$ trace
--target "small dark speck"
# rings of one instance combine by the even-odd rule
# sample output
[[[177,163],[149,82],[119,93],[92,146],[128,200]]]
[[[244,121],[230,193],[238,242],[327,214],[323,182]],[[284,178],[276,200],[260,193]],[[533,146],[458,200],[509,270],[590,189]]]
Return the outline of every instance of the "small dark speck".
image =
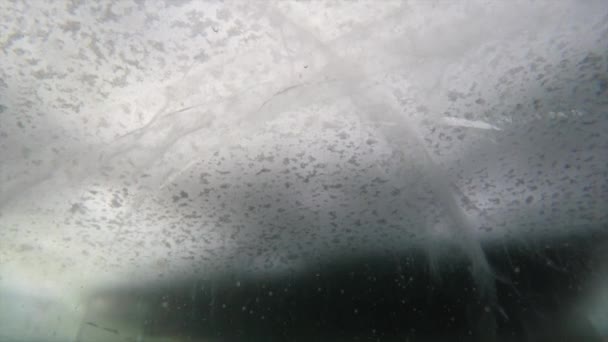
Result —
[[[263,173],[269,172],[272,170],[265,168],[262,169],[255,174],[258,175],[259,175]]]
[[[118,330],[114,329],[106,328],[102,328],[107,331],[118,335],[119,334]]]
[[[115,208],[121,207],[122,205],[118,199],[116,198],[114,198],[113,200],[112,198],[111,205],[114,209]]]
[[[594,160],[594,156],[591,156],[587,158],[583,161],[586,162],[590,162]]]
[[[19,247],[19,252],[25,252],[34,250],[34,247],[30,245],[26,244],[21,244]]]
[[[69,210],[71,214],[80,213],[84,213],[85,209],[82,205],[78,203],[74,203]]]
[[[340,132],[338,135],[339,138],[343,140],[344,140],[349,138],[349,134],[345,132]]]

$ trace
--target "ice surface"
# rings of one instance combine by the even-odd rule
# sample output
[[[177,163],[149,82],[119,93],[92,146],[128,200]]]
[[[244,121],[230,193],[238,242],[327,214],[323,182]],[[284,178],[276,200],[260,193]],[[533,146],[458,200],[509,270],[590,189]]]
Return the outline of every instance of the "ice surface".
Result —
[[[491,299],[498,279],[483,249],[532,239],[587,234],[605,229],[608,219],[608,156],[607,83],[608,9],[603,1],[546,1],[493,2],[375,1],[338,2],[127,2],[6,2],[1,4],[0,136],[0,293],[19,289],[20,296],[30,294],[77,306],[82,297],[97,289],[116,284],[238,272],[256,278],[304,271],[321,261],[419,250],[427,255],[430,270],[440,279],[443,265],[465,258],[483,294]],[[0,302],[0,315],[11,310],[9,302]]]

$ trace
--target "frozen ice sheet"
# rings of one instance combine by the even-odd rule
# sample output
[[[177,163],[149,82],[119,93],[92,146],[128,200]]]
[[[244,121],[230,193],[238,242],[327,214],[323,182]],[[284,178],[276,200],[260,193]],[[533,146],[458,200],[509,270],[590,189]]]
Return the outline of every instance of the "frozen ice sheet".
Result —
[[[487,258],[487,249],[604,233],[608,219],[608,154],[607,85],[608,7],[601,1],[492,1],[438,2],[428,1],[278,2],[112,1],[99,3],[26,1],[1,3],[0,130],[0,291],[14,291],[71,303],[85,302],[94,291],[112,286],[235,273],[260,278],[305,273],[320,261],[422,252],[431,272],[439,280],[446,264],[466,262],[483,295],[497,307],[496,281],[506,281]],[[0,303],[0,314],[10,311],[10,304]]]

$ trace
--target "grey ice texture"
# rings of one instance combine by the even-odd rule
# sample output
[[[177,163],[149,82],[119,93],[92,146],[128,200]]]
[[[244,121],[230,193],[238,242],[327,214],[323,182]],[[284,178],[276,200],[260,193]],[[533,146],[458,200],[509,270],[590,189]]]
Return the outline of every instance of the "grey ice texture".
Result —
[[[0,7],[0,288],[40,293],[72,303],[96,286],[132,281],[238,271],[254,277],[301,271],[317,260],[417,249],[427,252],[431,267],[452,257],[453,249],[470,261],[476,279],[491,289],[494,275],[483,253],[483,245],[588,232],[605,227],[608,219],[608,12],[605,1],[178,1],[31,1],[1,1]]]

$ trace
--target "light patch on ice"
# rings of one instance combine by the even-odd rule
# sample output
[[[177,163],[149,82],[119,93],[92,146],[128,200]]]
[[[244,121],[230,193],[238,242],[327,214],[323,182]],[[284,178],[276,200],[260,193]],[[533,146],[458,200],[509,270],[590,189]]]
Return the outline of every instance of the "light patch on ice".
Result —
[[[474,120],[468,120],[463,118],[449,117],[444,117],[442,120],[443,123],[450,126],[459,127],[472,128],[490,130],[502,130],[496,126],[482,121]]]

